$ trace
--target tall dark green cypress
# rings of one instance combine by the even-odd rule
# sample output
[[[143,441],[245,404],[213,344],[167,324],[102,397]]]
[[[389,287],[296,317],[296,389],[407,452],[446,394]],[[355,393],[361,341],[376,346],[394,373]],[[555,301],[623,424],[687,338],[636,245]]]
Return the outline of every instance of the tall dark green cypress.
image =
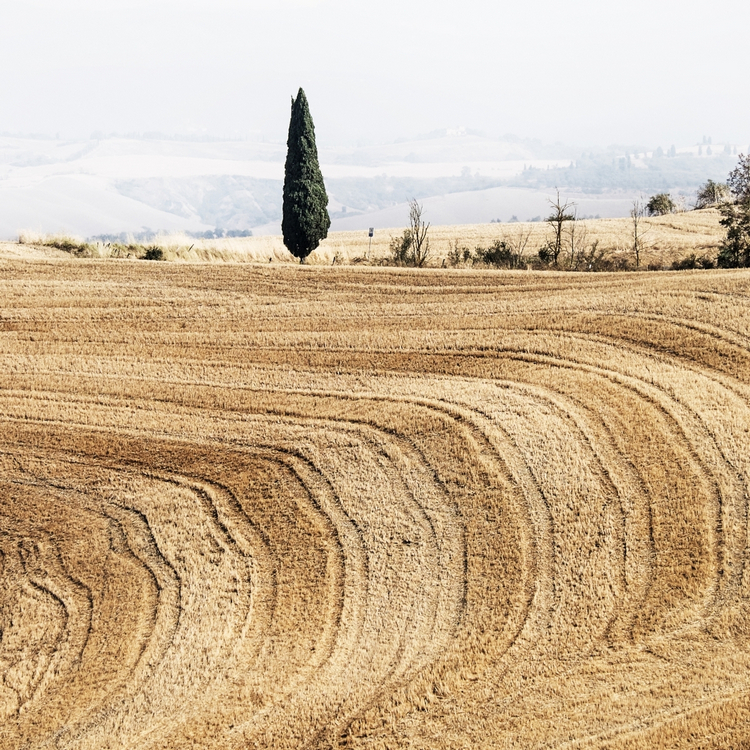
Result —
[[[285,177],[283,191],[283,205],[282,228],[284,243],[293,255],[303,261],[327,236],[330,225],[330,218],[327,210],[328,198],[319,164],[313,123],[304,91],[300,88],[296,99],[292,99],[291,115],[287,145],[288,149],[285,167]]]

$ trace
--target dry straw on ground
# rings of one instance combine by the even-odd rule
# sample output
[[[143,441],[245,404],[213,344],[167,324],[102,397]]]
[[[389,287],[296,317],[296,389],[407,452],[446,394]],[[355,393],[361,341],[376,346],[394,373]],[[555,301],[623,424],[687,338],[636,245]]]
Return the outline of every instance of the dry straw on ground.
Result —
[[[268,748],[608,748],[741,747],[750,735],[750,272],[603,274],[195,265],[46,258],[0,260],[0,749],[157,750]]]

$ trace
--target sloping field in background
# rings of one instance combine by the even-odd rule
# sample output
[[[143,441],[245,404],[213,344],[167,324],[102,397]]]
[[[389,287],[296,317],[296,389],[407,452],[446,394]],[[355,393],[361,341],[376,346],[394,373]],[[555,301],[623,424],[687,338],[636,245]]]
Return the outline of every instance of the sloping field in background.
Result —
[[[149,228],[155,230],[204,231],[210,227],[194,217],[184,218],[169,212],[152,207],[117,192],[103,179],[88,175],[64,175],[22,185],[11,185],[0,180],[0,205],[4,206],[0,220],[0,237],[17,237],[20,230],[46,232],[71,232],[87,236],[120,232],[123,226],[140,231]]]
[[[617,275],[188,265],[51,259],[0,261],[0,748],[180,750],[190,748],[609,748],[740,747],[750,738],[750,272],[716,271]]]
[[[436,225],[487,223],[493,220],[509,221],[515,213],[516,219],[523,222],[537,217],[546,218],[550,212],[549,199],[555,197],[554,190],[534,190],[510,187],[494,187],[483,190],[473,190],[428,197],[421,201],[427,220],[434,216]],[[611,195],[590,196],[569,191],[565,195],[565,199],[575,201],[580,216],[622,217],[628,215],[634,199],[640,197],[636,191]],[[408,223],[408,204],[400,204],[395,206],[359,216],[333,219],[332,227],[335,231],[342,231],[393,226]]]
[[[672,262],[690,255],[716,257],[725,232],[719,223],[720,216],[717,210],[708,209],[641,219],[639,229],[643,245],[641,261],[643,269],[653,265],[669,268]],[[528,237],[524,255],[532,259],[538,257],[538,251],[552,235],[550,226],[545,222],[507,224],[493,223],[429,227],[430,251],[427,266],[441,266],[448,263],[451,251],[465,248],[472,252],[479,246],[485,248],[500,240],[516,242],[522,237]],[[206,240],[176,234],[159,236],[153,242],[164,248],[168,260],[299,263],[284,246],[282,237],[277,235]],[[364,263],[379,264],[391,257],[390,242],[403,235],[404,225],[375,231],[371,242],[367,231],[333,231],[306,260],[306,264],[317,265]],[[560,258],[560,267],[567,268],[570,262],[569,229],[575,225],[578,242],[585,236],[586,250],[596,241],[608,257],[626,259],[632,267],[635,261],[632,249],[632,219],[594,219],[569,223],[565,230],[564,249]],[[42,243],[49,239],[30,234],[23,239],[29,244]],[[106,256],[108,249],[101,245],[98,250]]]
[[[642,219],[638,229],[643,242],[641,263],[644,268],[653,263],[668,267],[675,260],[690,254],[715,256],[726,231],[719,225],[720,215],[716,209],[707,209]],[[525,256],[537,256],[538,251],[552,235],[550,226],[543,222],[486,223],[430,227],[431,254],[427,265],[441,265],[456,246],[473,250],[478,246],[487,248],[497,240],[516,240],[528,234]],[[627,258],[633,263],[633,224],[630,218],[604,218],[577,221],[566,226],[560,264],[564,269],[569,261],[569,230],[574,225],[579,238],[584,235],[586,248],[598,241],[600,250],[605,250],[610,256]],[[309,262],[327,262],[338,253],[338,260],[344,262],[369,255],[373,259],[389,257],[391,239],[402,234],[403,228],[375,231],[371,251],[367,231],[333,232],[310,257]],[[259,246],[269,244],[270,238],[259,237],[243,240],[250,248],[255,241]],[[282,237],[274,239],[280,256],[283,249]]]

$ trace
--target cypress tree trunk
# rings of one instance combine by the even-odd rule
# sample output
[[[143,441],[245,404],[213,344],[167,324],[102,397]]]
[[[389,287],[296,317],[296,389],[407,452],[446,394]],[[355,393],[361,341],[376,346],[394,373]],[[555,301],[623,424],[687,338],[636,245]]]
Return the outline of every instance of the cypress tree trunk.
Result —
[[[326,238],[330,224],[330,218],[327,210],[328,198],[319,164],[313,123],[304,91],[300,88],[296,99],[292,98],[292,104],[284,182],[282,228],[284,243],[293,255],[302,261]]]

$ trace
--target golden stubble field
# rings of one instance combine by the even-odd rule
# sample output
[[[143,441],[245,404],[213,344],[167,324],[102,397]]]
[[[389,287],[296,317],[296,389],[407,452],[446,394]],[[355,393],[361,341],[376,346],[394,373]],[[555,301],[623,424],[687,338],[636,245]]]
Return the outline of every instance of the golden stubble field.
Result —
[[[0,270],[0,749],[151,750],[270,748],[739,748],[750,740],[750,272],[576,274],[190,264],[5,258]]]

